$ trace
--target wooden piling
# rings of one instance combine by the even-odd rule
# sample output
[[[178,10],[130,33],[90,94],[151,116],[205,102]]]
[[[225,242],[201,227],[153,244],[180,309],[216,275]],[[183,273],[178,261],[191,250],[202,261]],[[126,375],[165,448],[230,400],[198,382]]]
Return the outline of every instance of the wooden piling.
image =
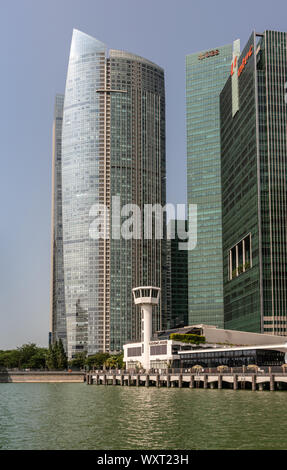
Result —
[[[170,386],[170,374],[167,374],[167,388],[171,387]]]
[[[194,387],[194,375],[191,374],[190,376],[190,380],[189,387],[193,389]]]
[[[272,374],[270,374],[270,391],[274,391],[275,390],[275,386],[274,375]]]
[[[159,374],[157,374],[156,377],[156,387],[159,387],[160,386],[160,382],[159,384],[160,381],[159,378]]]
[[[222,389],[222,376],[220,373],[218,376],[218,389]]]
[[[109,379],[106,371],[96,372],[87,371],[84,380],[88,386],[94,383],[98,385],[101,384],[106,385],[110,384],[115,385],[120,384],[121,386],[125,385],[129,386],[134,385],[139,386],[144,384],[140,382],[141,376],[138,372],[132,377],[131,373],[126,373],[126,376],[122,370],[119,375],[112,373]],[[155,376],[155,383],[156,387],[166,386],[168,388],[173,387],[183,388],[183,373],[174,373],[174,380],[172,380],[172,376],[168,371],[162,374],[156,373]],[[238,391],[238,388],[245,389],[245,379],[244,374],[241,378],[244,380],[239,380],[241,373],[239,372],[230,375],[231,381],[228,387]],[[248,379],[251,379],[252,391],[259,390],[261,391],[265,389],[263,381],[257,384],[257,373],[248,374]],[[188,381],[189,388],[200,388],[200,382],[199,377],[192,373],[191,372]],[[203,389],[215,388],[217,382],[208,382],[209,374],[213,375],[214,374],[205,372],[201,378],[203,378]],[[276,384],[278,388],[282,385],[277,385],[275,381],[275,377],[274,373],[264,375],[270,378],[270,390],[272,391],[276,390]],[[217,374],[218,389],[222,389],[222,373]],[[145,386],[150,387],[150,375],[149,373],[145,375]]]
[[[149,374],[146,374],[146,379],[145,386],[148,387],[149,387]]]

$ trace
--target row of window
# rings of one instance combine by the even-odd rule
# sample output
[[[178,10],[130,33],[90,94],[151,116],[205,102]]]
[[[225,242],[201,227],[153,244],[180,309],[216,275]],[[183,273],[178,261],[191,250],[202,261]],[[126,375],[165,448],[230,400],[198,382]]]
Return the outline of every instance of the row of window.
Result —
[[[251,233],[250,233],[229,250],[228,257],[229,281],[235,278],[252,267],[252,262],[251,239]]]

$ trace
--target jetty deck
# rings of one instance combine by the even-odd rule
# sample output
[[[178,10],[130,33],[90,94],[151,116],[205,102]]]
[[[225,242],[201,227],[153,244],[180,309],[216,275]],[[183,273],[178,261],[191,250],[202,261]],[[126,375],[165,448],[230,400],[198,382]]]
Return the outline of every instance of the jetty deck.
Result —
[[[284,371],[274,371],[270,368],[266,371],[251,372],[243,370],[235,371],[231,370],[227,372],[208,371],[200,372],[187,372],[183,371],[173,372],[163,372],[136,373],[128,371],[91,371],[86,374],[86,382],[89,386],[93,384],[98,385],[143,386],[148,387],[152,386],[159,387],[176,387],[181,388],[185,387],[192,388],[216,389],[231,388],[235,390],[241,389],[260,390],[268,390],[272,391],[279,390],[287,390],[287,373]]]

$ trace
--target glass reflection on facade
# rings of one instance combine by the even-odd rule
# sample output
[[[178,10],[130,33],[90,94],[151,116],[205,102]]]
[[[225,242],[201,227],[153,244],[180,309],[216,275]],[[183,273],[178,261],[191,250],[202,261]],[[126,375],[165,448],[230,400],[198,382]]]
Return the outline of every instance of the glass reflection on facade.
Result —
[[[104,324],[105,320],[103,298],[102,294],[104,290],[103,278],[104,264],[104,256],[100,253],[98,240],[94,240],[89,237],[89,228],[91,223],[90,210],[93,204],[103,201],[103,191],[104,179],[100,177],[104,164],[104,149],[105,131],[102,117],[105,111],[103,99],[97,90],[105,87],[105,68],[106,46],[100,42],[74,29],[71,47],[66,83],[62,139],[62,180],[64,269],[66,313],[67,319],[67,336],[68,354],[71,358],[78,352],[86,351],[90,353],[96,350],[105,350],[107,336]]]
[[[167,240],[167,282],[166,286],[167,306],[167,329],[187,325],[188,323],[188,250],[179,250],[179,245],[180,239],[178,235],[178,226],[182,232],[188,232],[187,220],[178,220],[174,219],[169,221],[167,229],[167,233],[174,231],[175,237]]]
[[[233,55],[239,48],[239,41],[234,41],[234,43],[199,53],[191,54],[186,57],[186,109],[187,131],[187,188],[188,204],[197,204],[197,247],[188,253],[188,286],[189,308],[189,324],[204,323],[222,328],[224,324],[223,291],[222,229],[221,199],[220,126],[219,95],[229,75]]]
[[[220,96],[221,109],[222,184],[224,286],[225,324],[226,328],[272,334],[287,335],[286,300],[287,248],[286,241],[287,219],[286,192],[286,159],[287,155],[286,120],[287,34],[275,31],[266,31],[262,33],[252,33],[240,57],[234,75],[238,83],[238,108],[236,114],[232,113],[233,96],[232,91],[232,77],[228,80]]]
[[[112,210],[113,196],[120,196],[121,207],[125,204],[136,204],[141,208],[148,203],[165,205],[165,106],[164,73],[161,68],[145,59],[122,51],[108,50],[102,42],[74,29],[69,60],[64,103],[62,141],[62,175],[63,255],[68,356],[73,358],[77,352],[120,351],[125,342],[138,339],[141,325],[139,308],[133,305],[132,288],[141,285],[155,285],[163,288],[164,278],[162,267],[165,263],[165,242],[161,240],[114,239],[109,232],[107,239],[91,239],[89,229],[94,219],[89,212],[94,204],[100,203]],[[154,314],[154,329],[160,329],[164,320],[162,312],[163,301]],[[120,224],[128,217],[122,217]]]
[[[66,324],[65,301],[64,279],[63,258],[62,212],[62,127],[63,115],[64,95],[56,95],[54,110],[53,137],[53,154],[52,177],[52,251],[51,268],[52,272],[51,281],[51,323],[50,330],[53,334],[51,340],[53,342],[61,339],[65,347],[66,345]]]
[[[163,70],[147,60],[130,53],[114,50],[110,50],[107,66],[110,87],[113,91],[109,95],[110,133],[110,197],[120,195],[122,204],[136,204],[143,210],[145,204],[165,204],[165,102]],[[163,240],[125,240],[121,237],[120,239],[110,238],[110,350],[119,350],[125,339],[139,338],[141,324],[139,307],[134,306],[131,288],[143,285],[163,286],[164,282],[165,244]],[[153,321],[154,330],[160,329],[165,319],[163,314],[165,297],[163,292],[161,306],[154,308]],[[142,234],[144,228],[142,219]]]
[[[188,354],[182,354],[180,364],[181,367],[192,367],[196,365],[200,365],[204,367],[215,367],[224,365],[228,367],[241,367],[255,364],[259,366],[281,366],[284,362],[285,353],[276,350],[262,349],[227,350],[225,351],[213,349],[213,351],[199,352]]]

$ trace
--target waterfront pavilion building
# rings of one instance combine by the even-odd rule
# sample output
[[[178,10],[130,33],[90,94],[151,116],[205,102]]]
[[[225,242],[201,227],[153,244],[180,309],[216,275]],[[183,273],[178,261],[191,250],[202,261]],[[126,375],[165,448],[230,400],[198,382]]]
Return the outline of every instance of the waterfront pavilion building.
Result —
[[[196,325],[186,326],[182,328],[172,329],[160,332],[156,332],[149,342],[149,369],[155,369],[178,368],[190,368],[196,365],[200,365],[206,367],[216,367],[219,365],[225,365],[231,367],[252,364],[273,366],[271,365],[283,365],[287,356],[287,345],[285,336],[275,336],[271,334],[264,334],[222,329],[215,327],[213,325]],[[142,369],[144,356],[141,343],[124,344],[124,360],[126,364],[126,368],[132,370]],[[183,340],[185,335],[200,335],[205,341],[198,344],[191,344],[180,340],[180,336]],[[171,334],[176,334],[176,340],[172,338]]]
[[[222,186],[224,289],[225,328],[280,335],[287,335],[287,294],[286,290],[287,252],[287,215],[286,196],[287,172],[286,168],[287,156],[287,33],[267,30],[263,33],[252,33],[241,54],[233,58],[230,75],[220,97],[221,118]]]
[[[234,54],[238,54],[240,45],[238,40],[231,44],[186,56],[186,109],[187,131],[187,192],[188,204],[197,204],[197,247],[188,253],[188,281],[189,315],[188,324],[202,323],[215,325],[222,328],[224,324],[223,279],[222,235],[221,190],[220,116],[219,96],[230,72],[230,67]]]
[[[165,97],[163,69],[148,60],[126,52],[108,49],[103,43],[84,33],[74,30],[72,40],[63,107],[58,106],[55,117],[57,131],[54,135],[54,159],[52,287],[51,313],[52,341],[66,336],[67,350],[70,358],[83,351],[93,354],[99,351],[120,351],[124,342],[139,339],[141,328],[140,310],[133,304],[132,287],[139,285],[156,285],[162,288],[162,302],[155,308],[153,329],[163,329],[165,322],[163,313],[164,293],[165,240],[144,239],[141,233],[140,239],[112,236],[112,230],[117,229],[129,214],[118,218],[116,224],[108,224],[108,238],[95,239],[91,234],[97,223],[97,214],[93,208],[95,204],[104,204],[111,212],[114,196],[120,196],[120,206],[135,204],[143,209],[144,204],[165,204],[166,197],[165,164]]]

